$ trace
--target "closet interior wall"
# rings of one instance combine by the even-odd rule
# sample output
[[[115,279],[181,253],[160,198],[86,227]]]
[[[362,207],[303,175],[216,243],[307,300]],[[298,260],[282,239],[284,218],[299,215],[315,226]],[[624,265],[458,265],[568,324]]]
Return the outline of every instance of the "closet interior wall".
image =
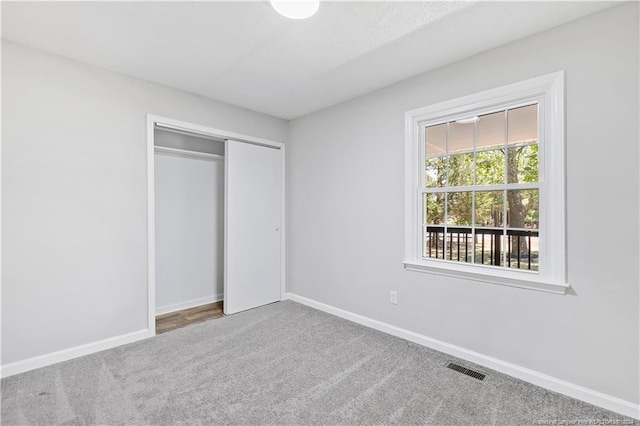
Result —
[[[224,141],[207,139],[179,132],[157,129],[154,131],[155,153],[155,229],[156,251],[156,315],[194,307],[223,300],[224,230]]]

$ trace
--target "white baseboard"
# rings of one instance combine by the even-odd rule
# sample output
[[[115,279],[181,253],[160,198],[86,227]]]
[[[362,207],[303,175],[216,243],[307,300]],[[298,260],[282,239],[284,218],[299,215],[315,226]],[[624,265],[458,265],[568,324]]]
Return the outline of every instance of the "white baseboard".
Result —
[[[172,312],[191,308],[207,304],[218,302],[223,300],[223,294],[219,294],[215,295],[186,301],[174,304],[157,307],[155,311],[156,315],[160,315]]]
[[[147,329],[143,329],[138,331],[94,342],[62,350],[10,363],[0,367],[0,376],[4,378],[10,376],[72,359],[108,349],[148,338],[154,336],[154,332]]]
[[[385,323],[291,293],[286,293],[286,298],[299,303],[392,335],[439,351],[500,372],[533,384],[571,397],[636,419],[640,419],[640,405],[590,389],[532,370],[454,345]]]

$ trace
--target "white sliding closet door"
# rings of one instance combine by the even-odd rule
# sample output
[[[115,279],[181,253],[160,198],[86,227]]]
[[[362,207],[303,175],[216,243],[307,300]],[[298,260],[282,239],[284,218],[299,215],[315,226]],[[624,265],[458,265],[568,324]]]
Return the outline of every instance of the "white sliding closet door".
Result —
[[[229,140],[226,144],[225,168],[226,172],[226,217],[225,254],[224,313],[231,314],[281,300],[281,245],[282,189],[282,171],[283,165],[282,154],[280,149]]]

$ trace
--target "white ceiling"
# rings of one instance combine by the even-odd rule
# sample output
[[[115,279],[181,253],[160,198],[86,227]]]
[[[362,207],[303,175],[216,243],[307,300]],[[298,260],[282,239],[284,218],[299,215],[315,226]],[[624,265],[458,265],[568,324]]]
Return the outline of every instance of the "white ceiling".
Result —
[[[321,2],[318,14],[306,20],[290,20],[277,14],[266,2],[12,2],[2,1],[2,38],[108,69],[202,95],[245,108],[288,119],[309,113],[455,61],[614,5],[616,2],[452,2],[448,1],[396,2]]]

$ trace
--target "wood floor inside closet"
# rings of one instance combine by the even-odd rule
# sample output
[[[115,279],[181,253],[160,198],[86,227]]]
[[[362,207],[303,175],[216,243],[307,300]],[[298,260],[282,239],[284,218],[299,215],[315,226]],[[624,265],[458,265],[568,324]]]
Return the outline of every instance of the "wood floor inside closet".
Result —
[[[223,316],[223,301],[213,303],[192,308],[160,315],[156,317],[156,334],[160,334],[196,323],[212,319],[218,318]]]

